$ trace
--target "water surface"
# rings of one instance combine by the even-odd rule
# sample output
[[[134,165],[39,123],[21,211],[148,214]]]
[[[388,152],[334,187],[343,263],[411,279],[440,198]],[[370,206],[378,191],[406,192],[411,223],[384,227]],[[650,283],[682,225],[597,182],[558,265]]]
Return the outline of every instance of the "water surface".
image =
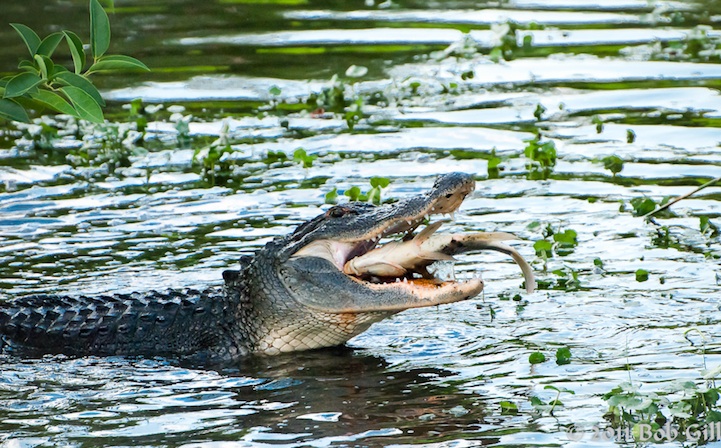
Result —
[[[451,306],[407,311],[376,325],[341,349],[255,359],[219,371],[180,367],[167,360],[104,358],[22,360],[0,357],[0,443],[2,447],[65,446],[579,446],[615,444],[591,439],[593,427],[607,428],[605,393],[628,380],[645,392],[666,392],[682,379],[704,386],[702,371],[721,365],[721,243],[718,234],[700,225],[703,218],[720,227],[721,186],[712,186],[672,207],[676,215],[649,222],[632,214],[631,199],[677,197],[721,175],[718,16],[716,2],[610,1],[493,2],[145,1],[116,1],[111,51],[142,58],[154,71],[96,78],[109,103],[107,127],[90,130],[78,141],[73,123],[62,117],[43,119],[61,129],[53,140],[38,126],[1,125],[0,149],[0,288],[3,300],[30,293],[92,294],[219,284],[220,273],[270,240],[323,211],[326,192],[368,187],[373,175],[391,179],[382,197],[389,201],[427,191],[437,175],[457,170],[475,174],[478,186],[445,231],[508,231],[520,236],[515,246],[532,262],[542,288],[526,296],[518,267],[499,254],[470,254],[456,264],[456,276],[482,274],[487,286],[483,296]],[[4,21],[25,23],[45,34],[65,27],[85,33],[85,2],[5,1]],[[533,175],[523,148],[538,134],[555,144],[558,160],[546,176]],[[574,229],[579,244],[544,261],[532,248],[548,226],[556,233]],[[9,26],[0,31],[0,71],[11,72],[24,48]],[[140,134],[126,104],[138,97],[144,101],[147,132]],[[531,405],[533,396],[549,403],[556,395],[548,386],[568,388],[552,415]],[[317,157],[309,168],[292,159],[298,147]],[[613,154],[625,163],[615,176],[602,161]],[[571,348],[571,363],[558,365],[554,354],[559,347]],[[570,424],[587,430],[579,442],[566,434]],[[547,362],[530,365],[532,352],[544,352]],[[638,269],[649,271],[647,281],[636,281]],[[497,174],[488,166],[501,158]]]

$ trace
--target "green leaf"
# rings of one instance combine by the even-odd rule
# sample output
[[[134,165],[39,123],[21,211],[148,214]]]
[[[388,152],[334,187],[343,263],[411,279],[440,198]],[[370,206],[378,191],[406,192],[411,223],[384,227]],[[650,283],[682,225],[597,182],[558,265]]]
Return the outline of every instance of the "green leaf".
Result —
[[[535,117],[537,121],[541,121],[543,113],[547,110],[543,105],[539,103],[536,107],[534,111],[534,117]]]
[[[699,216],[700,222],[699,226],[701,233],[705,233],[709,228],[710,220],[708,216]]]
[[[500,401],[501,410],[501,414],[514,414],[518,413],[518,407],[515,403],[508,401],[503,400],[505,401]]]
[[[503,53],[501,48],[499,47],[494,47],[489,54],[489,59],[495,63],[497,63],[501,60],[503,60]]]
[[[282,163],[288,160],[288,157],[286,153],[282,151],[277,151],[269,150],[265,158],[264,163],[269,164],[278,163]],[[131,114],[137,115],[141,113],[142,107],[142,100],[136,99],[131,102]]]
[[[21,70],[38,75],[40,74],[40,72],[37,67],[33,62],[34,61],[27,60],[23,60],[18,64],[18,68]]]
[[[52,72],[51,78],[53,78],[57,77],[58,74],[65,72],[65,73],[69,73],[68,69],[61,65],[54,65],[53,74]]]
[[[503,160],[495,154],[495,149],[491,151],[491,156],[488,160],[488,169],[495,169],[499,167]]]
[[[627,129],[626,131],[627,139],[627,143],[629,143],[630,144],[635,142],[636,136],[635,132],[631,129]]]
[[[35,54],[34,59],[38,67],[40,74],[40,75],[43,79],[47,79],[48,77],[48,70],[44,60],[43,59],[41,55],[39,55]]]
[[[496,155],[496,148],[494,147],[491,152],[490,157],[488,160],[487,170],[488,178],[491,179],[496,179],[500,177],[500,164],[502,163],[502,159]]]
[[[293,160],[297,162],[301,162],[304,168],[308,168],[312,167],[314,161],[317,157],[317,155],[308,155],[306,151],[302,148],[299,148],[294,151],[293,156]]]
[[[294,161],[303,161],[304,158],[307,157],[307,152],[302,148],[298,148],[293,152],[293,157]]]
[[[700,393],[703,397],[705,402],[707,403],[716,404],[719,399],[720,395],[718,390],[714,388],[712,388],[704,392]]]
[[[562,233],[556,233],[553,235],[553,239],[560,244],[573,247],[578,244],[577,239],[577,232],[571,229],[567,229]]]
[[[374,188],[385,188],[389,186],[390,182],[391,182],[389,178],[383,177],[372,177],[370,180],[370,185]]]
[[[99,58],[108,50],[110,41],[110,26],[107,14],[101,5],[97,0],[90,0],[90,31],[91,49],[93,56],[96,60]]]
[[[657,205],[655,200],[651,198],[645,197],[637,197],[630,200],[630,203],[634,210],[633,215],[636,216],[642,216],[647,214],[655,210]]]
[[[5,88],[4,98],[11,98],[20,96],[36,87],[36,86],[44,82],[41,78],[35,74],[31,73],[20,73],[10,79]]]
[[[544,385],[544,390],[552,390],[558,392],[560,396],[560,393],[567,393],[575,395],[575,391],[572,390],[567,388],[562,387],[558,387],[551,385],[546,385],[545,387]]]
[[[16,23],[9,24],[18,32],[26,45],[30,53],[31,57],[35,55],[41,43],[39,36],[30,28],[22,24]]]
[[[535,352],[530,354],[529,357],[529,363],[532,364],[538,364],[542,363],[546,361],[546,358],[544,354],[540,352]]]
[[[699,228],[702,234],[707,235],[710,237],[717,237],[721,233],[721,229],[717,225],[712,222],[708,216],[699,216],[700,223],[699,224]]]
[[[59,95],[49,90],[40,89],[36,92],[29,94],[30,98],[48,108],[60,113],[62,113],[79,117],[79,115],[75,108]]]
[[[65,86],[60,89],[68,98],[77,112],[79,117],[88,121],[96,123],[103,123],[104,119],[101,107],[93,97],[84,90],[78,87],[72,86]]]
[[[68,71],[62,71],[57,73],[55,79],[59,81],[64,85],[77,87],[83,90],[91,96],[92,96],[96,103],[101,106],[105,106],[105,102],[97,89],[89,80],[82,76]]]
[[[151,71],[144,63],[134,58],[123,55],[114,55],[110,56],[105,56],[100,59],[88,69],[88,73],[100,71],[138,69],[147,71]]]
[[[556,362],[558,365],[562,365],[569,364],[570,362],[571,356],[571,352],[569,348],[565,347],[562,347],[556,350]]]
[[[533,246],[537,256],[541,257],[546,256],[544,257],[548,258],[552,257],[552,251],[553,245],[549,240],[543,239],[535,242]]]
[[[4,117],[11,120],[28,123],[30,120],[25,109],[13,100],[4,98],[0,100],[0,116]]]
[[[338,196],[338,193],[337,188],[332,188],[334,189],[325,194],[325,201],[323,201],[327,204],[335,204]]]
[[[74,66],[74,71],[76,74],[80,74],[85,64],[86,56],[81,39],[74,32],[70,31],[62,31],[65,37],[71,52],[72,57]]]
[[[639,282],[644,282],[648,280],[649,278],[649,272],[646,270],[642,269],[638,269],[635,273],[636,281]]]
[[[351,201],[358,201],[361,194],[361,191],[359,187],[355,186],[352,186],[352,187],[344,192],[345,196],[349,197]]]
[[[52,60],[48,57],[40,54],[35,54],[34,58],[40,70],[41,77],[45,80],[48,80],[54,71],[54,64]]]
[[[624,161],[619,157],[615,155],[611,155],[603,158],[602,160],[605,169],[610,170],[614,176],[618,173],[622,171],[624,166]]]
[[[136,98],[130,101],[131,108],[130,111],[131,116],[138,115],[144,115],[143,106],[143,102],[141,98]],[[268,158],[270,158],[271,154],[275,154],[277,158],[281,160],[287,160],[287,155],[282,151],[274,151],[270,150],[268,153]]]
[[[44,38],[37,49],[37,54],[49,57],[53,54],[55,50],[63,38],[63,33],[59,32],[56,32],[51,34]]]
[[[381,189],[378,187],[372,187],[367,194],[367,201],[372,203],[376,205],[380,205],[381,199]]]

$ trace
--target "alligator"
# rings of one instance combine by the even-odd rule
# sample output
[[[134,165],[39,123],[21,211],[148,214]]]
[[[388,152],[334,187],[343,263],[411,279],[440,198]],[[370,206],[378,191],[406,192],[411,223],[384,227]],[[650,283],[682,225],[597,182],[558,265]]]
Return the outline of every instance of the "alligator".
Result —
[[[94,297],[39,294],[0,301],[0,351],[23,357],[39,357],[52,354],[63,354],[73,357],[92,356],[159,357],[205,365],[235,362],[249,355],[268,355],[340,345],[369,328],[372,324],[406,309],[452,303],[472,298],[483,290],[483,280],[475,277],[463,281],[434,279],[423,263],[416,268],[404,268],[400,276],[375,276],[372,272],[348,273],[344,268],[349,261],[377,250],[380,239],[405,234],[410,241],[415,230],[434,215],[454,213],[476,184],[469,174],[452,173],[439,177],[428,193],[378,206],[358,201],[333,206],[315,218],[301,224],[289,235],[274,238],[252,256],[241,257],[239,269],[223,271],[224,284],[202,290],[188,289],[105,295]]]

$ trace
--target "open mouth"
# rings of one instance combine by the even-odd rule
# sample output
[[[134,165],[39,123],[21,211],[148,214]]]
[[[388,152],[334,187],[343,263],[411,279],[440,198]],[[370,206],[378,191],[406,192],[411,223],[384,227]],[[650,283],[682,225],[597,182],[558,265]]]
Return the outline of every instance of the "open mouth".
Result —
[[[514,248],[503,243],[517,237],[506,232],[487,232],[444,234],[435,233],[443,221],[431,221],[432,216],[454,213],[476,185],[471,176],[460,173],[453,173],[440,177],[428,193],[378,207],[336,206],[317,218],[312,227],[296,229],[296,241],[305,243],[290,256],[286,263],[287,275],[291,284],[298,284],[301,278],[313,293],[298,294],[297,298],[306,306],[328,313],[398,312],[406,309],[452,303],[468,299],[483,291],[484,282],[474,275],[464,280],[442,280],[428,271],[431,264],[443,260],[454,261],[454,255],[472,251],[493,250],[510,255],[523,271],[527,292],[533,292],[536,285],[531,267]],[[425,221],[426,226],[417,231]]]
[[[410,244],[413,232],[422,222],[422,220],[408,220],[403,227],[408,227],[405,230],[391,233],[383,232],[360,241],[348,242],[333,240],[322,240],[314,241],[297,252],[293,257],[314,256],[328,260],[342,272],[354,278],[376,284],[385,283],[396,283],[402,281],[411,281],[419,279],[434,280],[439,284],[442,280],[429,278],[428,274],[417,263],[413,263],[412,255],[401,247],[405,244]],[[392,263],[398,267],[396,269],[381,258],[383,251],[377,256],[365,261],[362,268],[355,267],[353,262],[384,249],[388,253],[395,252],[393,258],[399,263]],[[393,241],[379,246],[381,239],[401,234],[405,234],[401,241]],[[438,260],[429,260],[426,266]],[[404,255],[409,255],[404,260]]]
[[[453,261],[456,254],[474,251],[491,250],[509,254],[520,267],[524,277],[526,291],[531,294],[537,287],[531,267],[516,249],[503,243],[508,240],[517,239],[514,235],[503,232],[484,232],[456,234],[435,234],[444,221],[430,222],[431,215],[453,213],[459,206],[469,191],[461,190],[432,201],[419,212],[411,216],[388,218],[375,224],[363,237],[330,239],[320,239],[310,243],[295,253],[293,257],[317,257],[327,260],[341,273],[351,280],[377,292],[395,292],[414,297],[413,307],[462,300],[477,294],[483,289],[483,281],[475,276],[465,281],[456,281],[454,274],[451,281],[440,279],[430,272],[429,267],[438,261]],[[382,239],[401,236],[402,238],[379,244]],[[428,224],[420,232],[414,233],[424,221]]]
[[[427,267],[438,260],[451,260],[452,256],[438,251],[434,256],[419,252],[418,236],[425,233],[430,235],[439,227],[442,221],[427,225],[425,229],[417,234],[413,234],[424,222],[429,223],[432,216],[442,214],[451,214],[456,211],[473,187],[472,183],[469,188],[463,188],[432,201],[414,215],[384,219],[362,237],[350,239],[322,239],[314,241],[297,251],[292,257],[318,257],[327,260],[350,279],[376,291],[398,288],[417,297],[429,300],[448,295],[458,296],[463,295],[470,296],[482,291],[483,283],[478,277],[464,282],[452,280],[442,280],[430,274]],[[379,245],[381,240],[402,236],[402,238]]]

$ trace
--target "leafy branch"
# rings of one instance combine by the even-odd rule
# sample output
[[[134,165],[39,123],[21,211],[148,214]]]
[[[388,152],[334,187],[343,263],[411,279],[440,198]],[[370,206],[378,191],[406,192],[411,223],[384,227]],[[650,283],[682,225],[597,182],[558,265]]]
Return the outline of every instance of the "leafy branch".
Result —
[[[90,75],[98,72],[137,69],[149,71],[148,67],[137,59],[123,55],[105,55],[109,48],[111,35],[108,15],[98,0],[89,0],[90,24],[90,49],[92,60],[88,66],[84,44],[76,33],[68,30],[53,33],[41,39],[35,31],[25,25],[17,23],[10,24],[20,36],[28,49],[31,58],[21,60],[18,66],[21,73],[0,79],[0,117],[21,122],[30,122],[27,109],[49,109],[57,113],[66,114],[95,123],[102,123],[104,119],[102,109],[106,105],[99,92],[89,79]],[[72,70],[55,63],[51,58],[62,41],[67,42],[73,62]]]

